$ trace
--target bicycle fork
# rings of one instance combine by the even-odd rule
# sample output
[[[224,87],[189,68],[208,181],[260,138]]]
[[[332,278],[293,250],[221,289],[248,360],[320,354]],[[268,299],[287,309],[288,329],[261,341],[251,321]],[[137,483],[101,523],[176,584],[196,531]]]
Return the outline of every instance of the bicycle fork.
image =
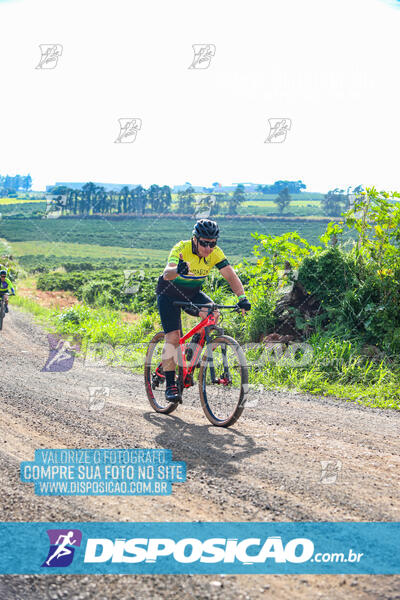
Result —
[[[212,341],[209,335],[208,328],[205,328],[205,335],[207,344],[206,348],[207,352],[206,357],[205,357],[208,364],[210,370],[210,374],[212,383],[217,384],[228,385],[232,383],[230,376],[228,362],[227,358],[226,345],[221,346],[222,357],[223,367],[223,377],[216,378],[216,376],[212,353]],[[203,387],[205,390],[205,377],[203,383]]]

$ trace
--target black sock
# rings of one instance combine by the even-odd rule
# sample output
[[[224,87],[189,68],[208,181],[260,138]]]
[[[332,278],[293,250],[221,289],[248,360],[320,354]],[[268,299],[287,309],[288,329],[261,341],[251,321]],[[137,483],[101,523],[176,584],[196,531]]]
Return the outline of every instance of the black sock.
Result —
[[[164,372],[166,379],[166,383],[167,387],[171,386],[175,384],[175,371],[171,370],[172,371],[166,371]]]

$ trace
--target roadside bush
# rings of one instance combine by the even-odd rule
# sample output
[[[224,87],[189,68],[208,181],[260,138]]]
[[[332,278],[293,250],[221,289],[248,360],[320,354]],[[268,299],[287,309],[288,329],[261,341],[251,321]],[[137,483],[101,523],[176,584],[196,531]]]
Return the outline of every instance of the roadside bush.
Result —
[[[319,253],[305,257],[300,266],[298,272],[298,279],[303,285],[309,293],[316,295],[322,304],[330,306],[338,305],[343,297],[347,290],[352,289],[357,286],[356,267],[353,257],[346,254],[337,247],[332,247],[326,249]]]
[[[57,290],[72,291],[76,294],[79,299],[81,299],[79,295],[79,290],[86,281],[89,275],[80,272],[71,274],[67,274],[55,272],[45,273],[39,276],[36,283],[38,289],[45,291],[53,291]]]
[[[91,312],[89,308],[78,304],[74,306],[64,310],[60,314],[56,315],[55,319],[57,320],[58,324],[65,327],[67,325],[79,325],[90,318]]]
[[[99,300],[100,296],[103,296],[102,303],[101,305],[104,306],[105,299],[109,297],[112,302],[112,297],[110,291],[112,288],[112,284],[110,281],[101,279],[100,280],[96,279],[97,280],[90,281],[84,284],[80,292],[81,297],[83,301],[90,305],[96,305]],[[104,296],[104,292],[108,292],[108,296]]]
[[[371,188],[357,200],[353,208],[344,214],[342,222],[329,224],[326,232],[320,239],[327,245],[331,242],[338,244],[343,234],[345,226],[356,233],[358,237],[350,247],[343,245],[327,248],[313,256],[305,257],[299,268],[299,280],[309,292],[315,295],[321,302],[329,318],[324,329],[334,335],[345,337],[356,336],[364,343],[374,344],[389,354],[397,354],[400,350],[400,307],[399,303],[400,291],[400,206],[391,200],[385,191],[378,194],[375,189]],[[396,192],[393,196],[399,196]]]
[[[91,271],[95,268],[93,264],[89,262],[79,262],[75,263],[71,262],[65,262],[64,267],[67,273],[77,271]]]

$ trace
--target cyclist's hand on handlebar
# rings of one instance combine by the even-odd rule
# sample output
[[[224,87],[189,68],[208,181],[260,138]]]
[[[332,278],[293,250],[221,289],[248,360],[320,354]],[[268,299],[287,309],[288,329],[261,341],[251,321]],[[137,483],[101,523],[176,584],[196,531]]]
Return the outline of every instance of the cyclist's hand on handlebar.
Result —
[[[184,262],[182,253],[180,253],[179,258],[179,260],[177,268],[177,273],[180,275],[185,275],[189,273],[189,265],[185,260]]]
[[[240,299],[237,305],[241,310],[243,316],[251,309],[251,305],[247,298],[244,298]]]

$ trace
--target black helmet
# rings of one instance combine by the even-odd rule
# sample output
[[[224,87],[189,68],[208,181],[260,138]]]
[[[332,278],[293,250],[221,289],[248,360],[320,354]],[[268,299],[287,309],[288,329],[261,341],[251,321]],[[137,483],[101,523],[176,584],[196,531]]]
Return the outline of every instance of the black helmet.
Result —
[[[7,275],[7,271],[5,270],[1,270],[0,272],[0,276],[3,275],[7,276],[5,275]]]
[[[193,235],[197,237],[197,238],[202,237],[210,239],[214,238],[218,238],[219,234],[219,227],[216,222],[209,219],[201,219],[195,224],[193,231]]]

